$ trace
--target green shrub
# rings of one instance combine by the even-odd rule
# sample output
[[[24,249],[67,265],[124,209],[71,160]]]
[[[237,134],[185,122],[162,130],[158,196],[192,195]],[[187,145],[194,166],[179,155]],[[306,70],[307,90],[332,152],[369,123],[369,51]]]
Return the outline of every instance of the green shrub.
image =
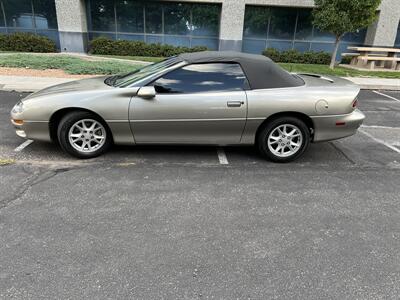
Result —
[[[0,51],[6,51],[29,52],[39,52],[41,53],[56,52],[56,47],[55,42],[46,37],[33,34],[29,33],[14,33],[9,35],[0,34]]]
[[[273,48],[268,48],[264,50],[262,54],[268,57],[275,62],[281,62],[281,55],[279,51],[277,49]]]
[[[147,44],[141,41],[137,41],[119,40],[115,41],[104,37],[100,37],[93,40],[89,42],[89,53],[93,54],[106,55],[131,56],[138,56],[161,57],[167,57],[176,55],[187,52],[195,52],[204,51],[208,49],[205,47],[199,46],[191,48],[185,47],[177,47],[169,45],[157,44]]]
[[[274,61],[280,63],[289,63],[312,64],[323,64],[325,65],[330,63],[330,59],[331,55],[325,52],[313,52],[315,51],[300,52],[297,50],[289,50],[281,52],[274,48],[266,48],[262,54],[270,58]]]
[[[350,56],[343,56],[341,60],[341,64],[350,64],[352,59],[352,57]]]

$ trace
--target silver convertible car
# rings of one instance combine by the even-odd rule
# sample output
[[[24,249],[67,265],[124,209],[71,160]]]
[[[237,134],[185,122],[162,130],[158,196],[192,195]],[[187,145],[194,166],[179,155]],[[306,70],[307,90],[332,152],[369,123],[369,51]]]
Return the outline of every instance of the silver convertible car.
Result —
[[[313,74],[290,74],[268,58],[260,55],[252,55],[234,52],[207,52],[178,55],[127,74],[81,80],[50,87],[30,95],[15,105],[10,115],[18,136],[35,140],[58,142],[63,150],[77,158],[91,158],[106,152],[112,144],[191,144],[214,145],[255,145],[266,158],[276,162],[289,162],[301,156],[311,142],[327,141],[354,135],[366,116],[356,108],[359,88],[350,82],[336,77],[326,77]]]

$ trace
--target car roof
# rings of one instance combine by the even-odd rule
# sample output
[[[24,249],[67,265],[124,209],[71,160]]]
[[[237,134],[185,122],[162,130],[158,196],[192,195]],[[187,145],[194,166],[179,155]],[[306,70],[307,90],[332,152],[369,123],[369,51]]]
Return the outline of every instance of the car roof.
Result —
[[[186,61],[192,63],[200,62],[219,61],[240,61],[255,60],[265,62],[271,62],[271,59],[265,56],[245,53],[233,51],[201,51],[203,52],[186,53],[178,55]]]
[[[248,79],[251,89],[281,88],[286,87],[292,87],[304,85],[304,81],[300,78],[288,72],[283,69],[269,58],[262,55],[249,54],[240,52],[230,51],[202,51],[204,52],[186,53],[178,55],[179,59],[190,64],[197,63],[210,63],[214,62],[216,63],[220,62],[225,63],[236,63],[240,64]]]

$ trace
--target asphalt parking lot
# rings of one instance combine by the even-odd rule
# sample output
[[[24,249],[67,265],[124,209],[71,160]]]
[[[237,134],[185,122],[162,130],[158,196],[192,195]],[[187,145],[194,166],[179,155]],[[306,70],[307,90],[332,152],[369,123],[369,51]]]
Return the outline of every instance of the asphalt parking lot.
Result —
[[[368,117],[357,135],[338,141],[312,145],[304,157],[294,163],[282,165],[264,161],[252,147],[185,147],[163,146],[141,147],[116,147],[105,156],[87,161],[75,160],[62,153],[57,146],[36,142],[26,145],[24,140],[16,136],[9,121],[9,110],[24,94],[12,92],[0,92],[0,158],[13,160],[12,164],[0,166],[0,298],[33,299],[61,298],[82,299],[104,298],[169,299],[247,298],[254,299],[399,299],[400,288],[400,92],[382,91],[362,91],[359,97],[360,107]]]

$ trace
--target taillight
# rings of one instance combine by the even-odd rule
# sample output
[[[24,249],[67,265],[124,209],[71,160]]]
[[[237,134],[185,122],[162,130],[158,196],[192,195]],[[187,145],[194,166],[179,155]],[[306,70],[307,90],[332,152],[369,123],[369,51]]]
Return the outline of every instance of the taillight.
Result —
[[[358,104],[358,99],[357,98],[353,101],[352,106],[354,109],[357,108]]]

